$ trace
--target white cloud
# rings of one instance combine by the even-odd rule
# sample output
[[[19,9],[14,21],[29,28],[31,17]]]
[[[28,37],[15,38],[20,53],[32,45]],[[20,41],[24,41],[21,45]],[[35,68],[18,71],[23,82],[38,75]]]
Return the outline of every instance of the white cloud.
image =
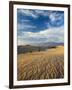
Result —
[[[35,43],[44,42],[55,42],[53,41],[59,42],[63,42],[64,40],[64,31],[63,27],[59,28],[55,28],[47,29],[46,30],[34,33],[32,32],[23,32],[22,36],[18,36],[18,45],[23,44]]]
[[[55,21],[56,19],[54,15],[52,13],[50,16],[51,21]]]
[[[54,18],[55,15],[56,14],[51,11],[38,10],[35,10],[33,11],[29,9],[21,9],[18,11],[24,15],[29,16],[33,16],[31,17],[36,18],[40,15],[47,16],[51,16],[52,14]],[[35,11],[35,12],[34,13],[34,11]]]
[[[30,22],[30,20],[21,19],[21,23],[26,23]]]
[[[36,26],[33,26],[28,24],[22,23],[18,23],[17,26],[18,30],[24,30],[22,29],[27,30],[31,28],[32,29],[36,28]]]
[[[54,22],[56,20],[62,20],[62,19],[64,15],[65,14],[60,14],[56,12],[52,13],[50,13],[49,18],[52,19],[50,20]]]
[[[35,18],[39,17],[39,15],[47,16],[52,20],[50,21],[54,21],[58,19],[60,19],[58,20],[62,19],[62,18],[64,14],[60,14],[56,12],[51,11],[39,10],[33,10],[35,11],[28,9],[21,9],[18,11],[24,15],[29,16],[33,16],[31,17]]]
[[[38,16],[39,15],[48,16],[49,14],[49,12],[42,10],[35,10],[36,15]]]
[[[24,15],[31,16],[34,18],[36,18],[38,16],[34,14],[33,13],[32,11],[27,9],[27,10],[22,9],[18,11],[20,12]]]

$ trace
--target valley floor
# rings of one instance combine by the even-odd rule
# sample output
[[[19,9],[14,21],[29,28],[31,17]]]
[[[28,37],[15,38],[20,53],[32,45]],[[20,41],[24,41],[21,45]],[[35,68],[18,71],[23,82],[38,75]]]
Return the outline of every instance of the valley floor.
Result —
[[[18,58],[17,63],[17,79],[20,80],[33,80],[46,79],[50,79],[63,78],[64,76],[64,47],[62,46],[58,46],[58,47],[54,49],[50,49],[45,51],[35,52],[23,54],[18,54],[17,60]]]

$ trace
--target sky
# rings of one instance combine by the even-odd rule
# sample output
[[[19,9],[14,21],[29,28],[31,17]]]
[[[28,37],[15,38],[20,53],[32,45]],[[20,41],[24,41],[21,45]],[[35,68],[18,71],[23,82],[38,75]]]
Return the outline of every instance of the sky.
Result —
[[[43,43],[53,42],[62,43],[64,42],[64,11],[61,11],[47,10],[31,9],[17,9],[17,33],[18,45],[34,44]]]

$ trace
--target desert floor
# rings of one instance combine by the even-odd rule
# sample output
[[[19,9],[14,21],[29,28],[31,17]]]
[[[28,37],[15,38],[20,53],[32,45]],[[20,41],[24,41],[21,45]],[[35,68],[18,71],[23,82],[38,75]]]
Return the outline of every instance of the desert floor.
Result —
[[[23,54],[18,54],[17,59],[17,80],[33,80],[46,79],[50,79],[63,78],[64,76],[64,47],[62,46],[58,46],[57,48],[51,49],[45,51],[35,52]]]

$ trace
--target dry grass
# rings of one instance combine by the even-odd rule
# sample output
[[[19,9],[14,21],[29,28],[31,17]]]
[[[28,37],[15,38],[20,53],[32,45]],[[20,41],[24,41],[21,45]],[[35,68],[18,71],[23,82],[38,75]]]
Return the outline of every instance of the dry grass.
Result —
[[[46,79],[50,79],[63,78],[64,76],[64,47],[62,46],[60,46],[54,49],[50,49],[46,51],[36,52],[29,53],[23,54],[18,54],[17,67],[17,72],[18,70],[17,75],[17,79],[20,80],[33,80]]]

